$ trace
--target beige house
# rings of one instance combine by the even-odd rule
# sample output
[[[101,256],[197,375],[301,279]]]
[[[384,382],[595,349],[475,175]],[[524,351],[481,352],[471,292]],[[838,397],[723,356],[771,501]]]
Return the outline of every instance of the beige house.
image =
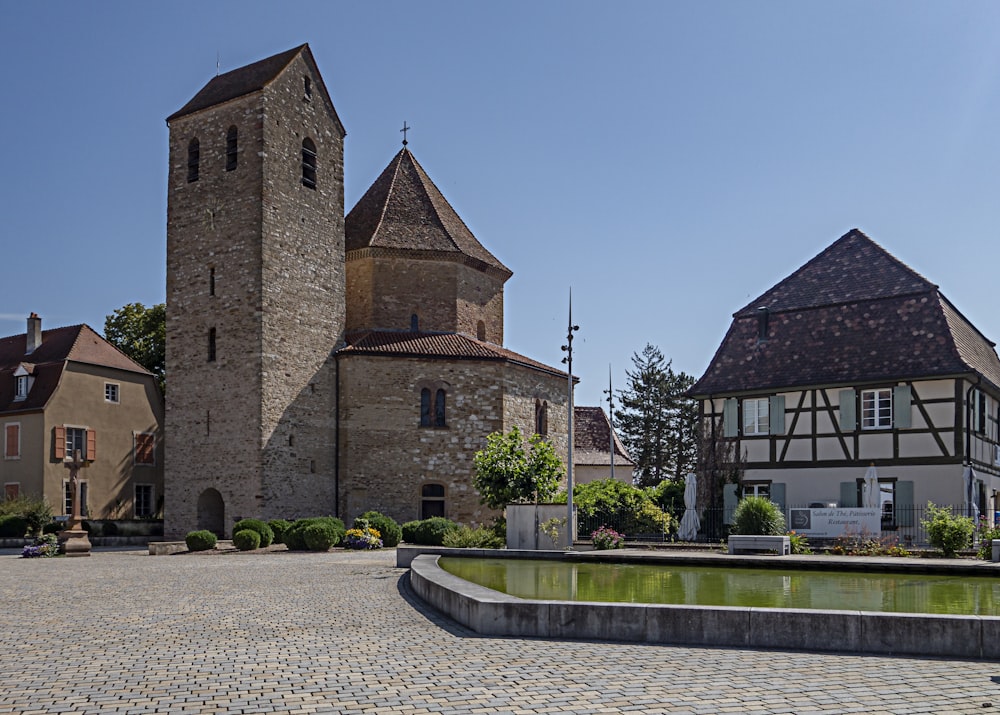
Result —
[[[968,466],[974,471],[973,502],[983,514],[1000,507],[1000,452],[997,445],[1000,420],[1000,362],[993,346],[935,286],[855,228],[802,267],[734,314],[732,325],[706,371],[688,393],[699,400],[702,419],[714,421],[747,460],[742,493],[764,495],[786,507],[835,502],[840,506],[862,506],[865,471],[874,464],[879,479],[883,529],[902,531],[914,526],[926,502],[967,508],[963,474]],[[735,503],[735,487],[728,488],[727,507]]]
[[[635,465],[616,431],[614,435],[614,455],[611,450],[612,426],[608,416],[601,407],[575,406],[574,411],[574,483],[581,484],[612,478],[629,484],[633,483],[633,472]]]
[[[3,457],[0,461],[0,478],[6,499],[26,495],[46,498],[56,515],[70,512],[68,472],[63,463],[78,449],[88,464],[82,472],[83,513],[93,518],[139,518],[156,516],[162,496],[163,482],[162,436],[162,398],[154,376],[116,349],[85,324],[42,331],[42,319],[33,313],[27,320],[27,333],[0,339],[0,425],[2,429]]]

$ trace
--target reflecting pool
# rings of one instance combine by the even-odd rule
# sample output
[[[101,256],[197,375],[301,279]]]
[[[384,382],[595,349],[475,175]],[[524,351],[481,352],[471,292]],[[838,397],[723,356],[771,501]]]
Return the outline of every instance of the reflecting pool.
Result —
[[[647,603],[689,605],[821,609],[993,616],[1000,615],[1000,580],[992,577],[956,576],[932,574],[885,574],[866,572],[797,571],[780,569],[730,568],[676,564],[648,564],[441,557],[439,567],[465,580],[518,597],[528,599]]]

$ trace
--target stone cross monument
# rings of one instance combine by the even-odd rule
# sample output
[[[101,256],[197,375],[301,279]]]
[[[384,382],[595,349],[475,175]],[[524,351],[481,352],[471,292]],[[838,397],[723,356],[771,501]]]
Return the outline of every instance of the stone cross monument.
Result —
[[[76,450],[71,461],[64,462],[64,466],[69,469],[70,475],[72,512],[66,529],[59,533],[59,539],[62,552],[69,556],[89,556],[91,549],[88,533],[82,526],[81,505],[81,483],[79,473],[80,469],[90,465],[82,457],[81,450]]]

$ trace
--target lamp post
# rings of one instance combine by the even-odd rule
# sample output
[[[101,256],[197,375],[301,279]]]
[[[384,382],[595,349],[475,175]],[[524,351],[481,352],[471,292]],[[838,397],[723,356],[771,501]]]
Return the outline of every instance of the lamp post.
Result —
[[[573,423],[574,413],[574,398],[572,364],[572,345],[574,332],[579,331],[579,326],[573,324],[572,315],[572,292],[570,288],[569,299],[569,316],[567,338],[567,343],[560,348],[568,354],[561,361],[567,365],[568,377],[568,435],[567,458],[567,522],[569,547],[571,548],[576,535],[574,519],[573,498],[573,453],[574,431]]]
[[[612,378],[612,371],[610,363],[609,366],[609,388],[603,392],[607,395],[607,400],[609,407],[608,415],[610,436],[609,435],[610,449],[610,477],[613,481],[615,477],[615,436],[613,422],[613,401]]]

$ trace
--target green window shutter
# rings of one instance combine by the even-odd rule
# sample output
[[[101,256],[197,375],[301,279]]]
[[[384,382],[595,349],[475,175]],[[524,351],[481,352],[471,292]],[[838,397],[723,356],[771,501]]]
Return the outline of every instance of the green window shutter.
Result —
[[[723,493],[724,507],[723,522],[727,525],[732,523],[734,513],[738,502],[737,492],[738,484],[727,483],[723,485]]]
[[[912,481],[898,481],[895,483],[894,498],[894,507],[896,523],[899,526],[914,526],[914,486]]]
[[[778,505],[784,516],[786,513],[786,483],[776,483],[772,482],[770,486],[770,497],[771,501]]]
[[[769,429],[771,434],[782,435],[786,433],[785,424],[785,396],[772,396],[769,400],[769,416],[770,424]]]
[[[840,482],[840,507],[858,507],[858,486],[856,481]]]
[[[894,426],[898,429],[909,429],[911,426],[911,389],[909,385],[903,385],[893,387],[893,410]]]
[[[848,389],[839,391],[839,421],[841,430],[847,432],[852,432],[857,429],[856,406],[856,392],[852,389]]]
[[[738,402],[736,398],[729,398],[725,400],[723,410],[723,427],[724,437],[734,437],[738,436]]]

